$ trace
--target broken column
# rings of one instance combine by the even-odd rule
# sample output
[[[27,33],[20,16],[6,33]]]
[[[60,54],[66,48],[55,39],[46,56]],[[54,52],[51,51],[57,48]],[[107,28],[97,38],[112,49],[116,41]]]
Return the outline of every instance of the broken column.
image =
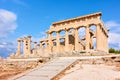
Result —
[[[15,55],[15,56],[19,57],[17,56],[21,56],[20,55],[21,50],[20,52],[21,44],[21,39],[16,40],[18,41],[17,47],[17,51]]]

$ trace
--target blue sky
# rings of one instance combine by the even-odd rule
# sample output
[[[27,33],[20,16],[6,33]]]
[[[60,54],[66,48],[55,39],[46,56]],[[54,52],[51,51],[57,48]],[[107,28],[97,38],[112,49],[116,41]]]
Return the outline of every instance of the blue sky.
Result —
[[[102,12],[102,19],[107,27],[110,29],[109,36],[109,46],[118,49],[120,49],[120,7],[120,0],[0,0],[0,56],[5,57],[9,56],[11,52],[15,52],[17,43],[17,38],[20,37],[27,35],[31,35],[33,36],[33,40],[39,41],[41,37],[42,38],[45,37],[45,31],[49,28],[52,23],[53,22],[54,22],[66,19],[80,16],[96,12]]]

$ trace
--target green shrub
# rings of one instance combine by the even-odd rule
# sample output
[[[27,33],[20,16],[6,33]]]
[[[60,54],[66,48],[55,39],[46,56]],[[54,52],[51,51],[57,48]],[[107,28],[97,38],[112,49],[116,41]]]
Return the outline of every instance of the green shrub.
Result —
[[[114,52],[120,54],[120,50],[117,50]]]
[[[111,48],[109,49],[109,53],[115,53],[115,49]]]
[[[120,54],[120,50],[115,50],[114,48],[110,48],[109,50],[109,54],[110,53]]]
[[[84,51],[80,51],[80,53],[87,53]]]

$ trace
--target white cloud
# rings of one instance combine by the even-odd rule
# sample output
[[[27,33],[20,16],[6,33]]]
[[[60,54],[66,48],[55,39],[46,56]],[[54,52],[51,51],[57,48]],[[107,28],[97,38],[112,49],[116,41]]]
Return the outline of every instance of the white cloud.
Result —
[[[120,49],[120,34],[116,33],[109,33],[109,40],[108,38],[109,43],[111,46],[109,47],[112,47],[116,49]],[[113,45],[114,45],[114,46],[113,47]]]
[[[116,49],[120,49],[120,31],[119,33],[120,29],[120,23],[119,23],[115,21],[109,21],[104,24],[110,29],[108,41],[109,41],[109,45],[111,45],[108,47],[112,47]]]
[[[0,38],[5,37],[9,34],[13,32],[15,32],[13,31],[17,28],[17,24],[16,21],[17,17],[16,14],[10,11],[4,10],[5,9],[0,9]]]
[[[115,21],[108,21],[104,24],[106,25],[108,29],[110,29],[111,32],[115,32],[116,33],[120,31],[120,23],[119,23]]]
[[[4,48],[4,45],[0,44],[0,48]]]
[[[120,34],[114,33],[109,33],[109,43],[120,43]]]
[[[10,56],[11,53],[16,51],[16,43],[11,41],[1,41],[0,44],[0,56],[5,57],[3,58]]]
[[[45,31],[41,31],[41,32],[34,36],[32,36],[32,41],[34,42],[38,42],[39,44],[39,41],[46,38],[47,37],[47,33],[46,35]]]
[[[120,25],[120,24],[115,21],[108,21],[107,23],[106,21],[106,26],[110,28],[115,27],[119,27]]]

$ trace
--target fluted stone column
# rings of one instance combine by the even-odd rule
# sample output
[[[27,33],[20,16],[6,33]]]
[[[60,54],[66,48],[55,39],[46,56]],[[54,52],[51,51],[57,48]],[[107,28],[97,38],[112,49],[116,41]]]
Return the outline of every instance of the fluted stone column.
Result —
[[[100,26],[98,23],[96,26],[96,46],[97,50],[101,50],[101,44],[102,46],[101,41],[101,35],[102,37],[101,33]]]
[[[37,49],[37,42],[34,42],[34,49]]]
[[[26,54],[26,39],[24,37],[23,42],[23,52],[25,56]]]
[[[68,31],[66,29],[65,38],[65,51],[68,52],[70,50],[68,49],[69,43],[69,38]]]
[[[28,48],[27,53],[30,54],[31,54],[31,36],[26,37],[28,38]]]
[[[90,42],[90,31],[89,26],[86,26],[86,51],[89,51],[90,47],[90,44],[89,46]]]
[[[33,54],[35,55],[37,52],[37,42],[34,42],[34,50]]]
[[[20,45],[21,47],[20,43],[21,45],[21,40],[18,40],[18,51],[20,51]]]
[[[21,51],[20,52],[21,48],[20,50],[21,46],[21,41],[22,40],[18,39],[17,49],[16,56],[19,56]]]
[[[43,53],[43,45],[41,41],[40,42],[40,53]]]
[[[79,43],[78,42],[79,38],[78,33],[78,29],[76,27],[75,32],[75,51],[79,51]]]
[[[40,49],[42,49],[42,42],[40,40]]]
[[[104,33],[104,41],[103,39],[104,44],[103,45],[104,51],[108,53],[108,38],[107,40],[108,36]]]
[[[104,40],[103,36],[104,36],[101,28],[100,30],[100,34],[99,35],[101,39],[100,42],[101,46],[100,44],[100,50],[104,51],[103,46],[104,42],[103,38]]]
[[[57,52],[61,51],[59,50],[60,48],[60,42],[59,38],[60,40],[60,35],[58,31],[57,34],[56,38],[57,36],[57,42],[56,40],[57,44]]]
[[[50,32],[48,39],[49,37],[49,43],[48,41],[49,45],[49,53],[53,52],[52,51],[52,34]]]
[[[103,34],[102,41],[103,39],[102,44],[102,50],[105,51],[105,43],[106,45],[105,40],[105,35],[102,29],[102,36]]]
[[[106,51],[108,54],[108,48],[109,50],[108,45],[108,36],[106,36]]]
[[[91,44],[90,49],[93,49],[93,36],[90,36],[90,46]]]

